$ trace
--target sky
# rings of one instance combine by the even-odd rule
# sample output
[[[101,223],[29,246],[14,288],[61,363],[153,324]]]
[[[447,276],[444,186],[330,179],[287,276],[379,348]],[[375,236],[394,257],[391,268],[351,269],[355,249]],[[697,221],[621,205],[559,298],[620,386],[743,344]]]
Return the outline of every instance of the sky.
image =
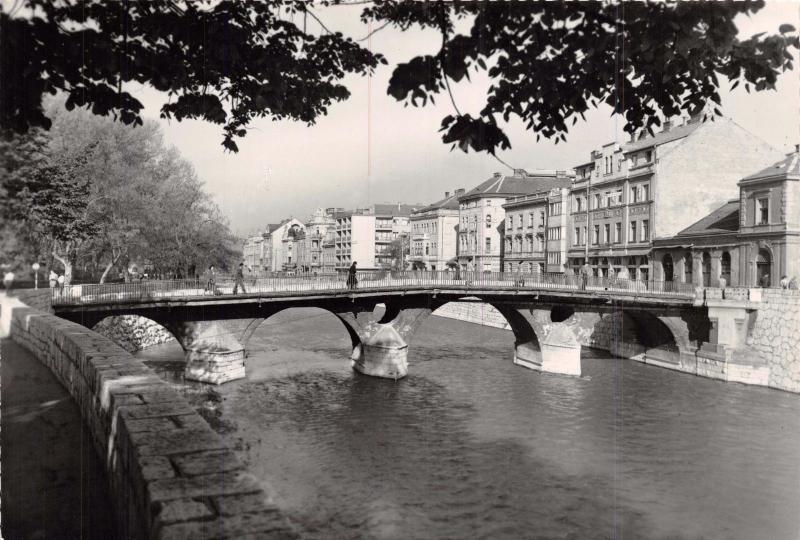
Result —
[[[386,94],[392,66],[421,54],[435,53],[440,43],[438,35],[413,29],[405,33],[388,28],[375,33],[367,43],[387,57],[390,65],[381,67],[373,77],[347,77],[344,82],[352,94],[348,101],[332,104],[328,114],[311,127],[301,122],[260,119],[252,123],[246,137],[237,141],[239,153],[224,152],[221,127],[198,121],[168,122],[160,119],[167,143],[174,145],[192,163],[236,233],[242,236],[263,230],[266,225],[292,216],[304,220],[318,207],[357,208],[380,202],[431,203],[458,188],[470,189],[497,171],[510,172],[489,154],[464,153],[442,143],[438,131],[442,117],[453,113],[452,104],[443,96],[432,106],[407,108]],[[800,59],[795,58],[795,70],[782,74],[774,91],[746,93],[742,85],[731,92],[726,79],[721,78],[722,113],[778,149],[789,153],[800,140]],[[497,153],[510,166],[527,169],[569,169],[587,160],[591,150],[614,140],[627,141],[620,119],[610,116],[610,108],[603,106],[586,114],[586,119],[571,127],[566,143],[536,142],[534,133],[513,122],[504,128],[513,148]],[[743,38],[762,31],[776,33],[780,24],[789,23],[800,29],[800,2],[771,1],[751,18],[740,17],[735,21]],[[337,7],[315,10],[327,27],[355,37],[365,36],[370,30],[358,20],[358,7]],[[455,100],[462,113],[477,113],[485,98],[485,81],[473,77],[473,81],[452,85]],[[145,106],[144,116],[156,119],[166,96],[146,87],[129,88]],[[732,195],[736,188],[732,178]]]

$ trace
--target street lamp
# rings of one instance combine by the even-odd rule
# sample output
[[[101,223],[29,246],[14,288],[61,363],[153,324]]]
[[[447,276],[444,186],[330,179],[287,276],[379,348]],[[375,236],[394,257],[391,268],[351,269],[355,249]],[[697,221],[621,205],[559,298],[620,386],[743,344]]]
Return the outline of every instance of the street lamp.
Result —
[[[34,270],[35,274],[35,289],[38,289],[38,270],[40,266],[38,262],[34,262],[32,265],[32,269]]]

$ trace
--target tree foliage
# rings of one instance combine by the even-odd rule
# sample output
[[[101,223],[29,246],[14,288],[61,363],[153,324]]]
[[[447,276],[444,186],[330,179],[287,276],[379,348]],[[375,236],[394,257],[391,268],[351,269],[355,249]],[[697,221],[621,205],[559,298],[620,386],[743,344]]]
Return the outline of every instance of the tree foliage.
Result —
[[[62,91],[67,94],[66,108],[87,107],[100,116],[111,114],[126,124],[141,124],[142,104],[121,86],[131,81],[146,84],[170,96],[161,109],[162,118],[196,118],[224,126],[223,147],[236,152],[235,138],[245,136],[245,128],[254,117],[298,120],[311,123],[333,103],[347,98],[350,92],[338,82],[348,73],[365,73],[376,66],[381,59],[340,34],[311,35],[289,18],[296,14],[298,22],[307,11],[307,2],[264,0],[235,1],[225,0],[110,2],[103,0],[24,0],[14,13],[0,15],[0,48],[3,82],[0,86],[0,115],[3,124],[21,132],[32,126],[48,128],[50,123],[42,108],[42,95]]]
[[[625,130],[652,129],[666,116],[704,111],[719,114],[721,79],[756,90],[773,89],[779,74],[792,67],[792,48],[800,48],[797,29],[785,23],[772,34],[739,39],[733,18],[758,12],[764,2],[423,2],[389,0],[363,3],[362,20],[412,33],[416,27],[441,34],[440,50],[394,66],[387,93],[402,102],[422,107],[444,91],[452,101],[449,83],[469,79],[471,73],[484,72],[490,83],[482,109],[471,114],[461,112],[454,100],[454,114],[442,120],[443,141],[461,149],[493,152],[511,146],[499,123],[517,118],[538,137],[565,141],[570,127],[591,108],[605,103],[625,119]],[[67,107],[86,106],[99,115],[111,114],[128,124],[141,124],[141,103],[122,87],[133,80],[167,93],[170,100],[161,107],[162,118],[196,118],[223,125],[223,146],[236,152],[235,138],[245,136],[247,125],[256,117],[300,120],[311,124],[334,103],[350,96],[340,80],[348,73],[368,73],[386,60],[339,33],[306,31],[308,18],[318,19],[309,2],[265,0],[208,0],[125,2],[98,0],[23,0],[16,13],[0,15],[3,82],[0,86],[0,120],[17,131],[50,124],[41,107],[42,95],[62,91],[68,94]],[[320,0],[313,7],[349,3],[345,0]],[[467,34],[456,30],[468,26]]]
[[[16,244],[36,246],[24,254],[28,262],[53,258],[61,262],[69,282],[73,266],[81,271],[83,279],[105,279],[125,271],[132,265],[151,268],[152,273],[166,276],[189,275],[194,269],[212,263],[225,268],[237,254],[234,237],[191,166],[174,148],[166,147],[158,124],[148,120],[136,129],[83,110],[65,111],[62,100],[55,100],[45,109],[53,124],[48,132],[32,131],[28,134],[12,136],[8,144],[16,149],[5,158],[0,203],[4,218],[0,222],[19,240]]]

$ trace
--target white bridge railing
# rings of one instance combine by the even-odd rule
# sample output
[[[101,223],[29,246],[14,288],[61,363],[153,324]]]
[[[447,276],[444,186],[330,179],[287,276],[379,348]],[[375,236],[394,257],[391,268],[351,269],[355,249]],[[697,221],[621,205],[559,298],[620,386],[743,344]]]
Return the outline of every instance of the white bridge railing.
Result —
[[[694,285],[674,282],[629,280],[604,277],[588,277],[551,273],[529,274],[489,272],[438,271],[357,271],[357,284],[350,283],[346,274],[309,275],[248,278],[244,279],[245,293],[238,286],[239,294],[266,296],[273,294],[284,295],[288,293],[309,294],[339,293],[350,290],[375,290],[400,291],[438,288],[466,290],[554,290],[600,292],[605,294],[638,295],[689,298],[695,297]],[[167,298],[188,299],[208,296],[233,295],[235,280],[228,276],[218,277],[211,283],[201,278],[174,280],[148,280],[116,284],[85,284],[53,289],[52,305],[77,305],[127,301],[133,302]]]

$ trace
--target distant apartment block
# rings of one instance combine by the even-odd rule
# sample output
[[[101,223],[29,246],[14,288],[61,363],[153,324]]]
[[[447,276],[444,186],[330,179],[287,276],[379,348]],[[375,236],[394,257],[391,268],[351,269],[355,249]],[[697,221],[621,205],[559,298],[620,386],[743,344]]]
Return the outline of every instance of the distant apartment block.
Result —
[[[355,261],[359,269],[390,268],[394,258],[391,247],[393,241],[403,236],[407,236],[410,230],[409,219],[411,212],[418,207],[404,204],[376,204],[370,207],[337,213],[334,243],[335,268],[340,271],[346,269]]]
[[[547,172],[541,171],[529,173],[522,169],[516,169],[513,175],[505,175],[498,173],[458,198],[459,206],[458,263],[463,270],[492,271],[500,271],[503,267],[505,232],[505,210],[503,206],[509,198],[536,193],[555,188],[569,187],[572,178],[564,171]]]
[[[568,210],[568,189],[564,187],[557,187],[552,189],[514,197],[509,197],[503,207],[505,211],[505,239],[503,269],[508,272],[538,273],[547,272],[563,272],[566,262]]]
[[[446,191],[443,199],[413,212],[410,217],[410,244],[409,259],[414,269],[435,271],[446,269],[448,263],[456,265],[459,216],[459,207],[458,198],[464,194],[465,189],[458,189],[452,194]]]

